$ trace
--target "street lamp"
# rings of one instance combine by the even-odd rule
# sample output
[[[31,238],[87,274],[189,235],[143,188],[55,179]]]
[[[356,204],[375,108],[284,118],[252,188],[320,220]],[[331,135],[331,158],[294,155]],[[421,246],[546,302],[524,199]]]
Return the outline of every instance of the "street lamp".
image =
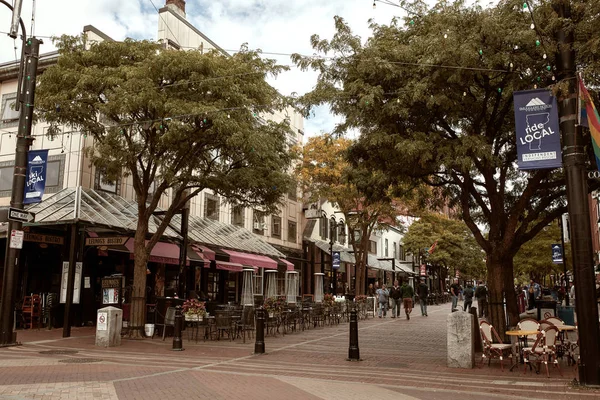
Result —
[[[340,242],[345,243],[345,221],[341,218],[337,222],[333,214],[330,219],[329,226],[329,235],[330,239],[329,243],[330,247],[330,255],[332,276],[333,290],[333,294],[337,294],[337,270],[339,267],[339,258],[337,261],[337,268],[334,265],[334,255],[333,251],[334,239],[334,235],[339,238]],[[343,228],[338,235],[336,235],[338,228]]]

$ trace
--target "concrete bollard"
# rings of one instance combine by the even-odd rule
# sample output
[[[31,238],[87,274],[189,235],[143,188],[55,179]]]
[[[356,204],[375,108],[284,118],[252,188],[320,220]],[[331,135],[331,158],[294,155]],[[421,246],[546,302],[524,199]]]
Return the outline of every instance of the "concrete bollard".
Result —
[[[350,321],[349,326],[350,330],[349,335],[349,343],[348,356],[347,361],[360,361],[360,354],[358,340],[358,322],[356,309],[354,306],[350,312]]]
[[[265,323],[264,315],[264,310],[262,306],[257,309],[256,330],[256,335],[254,354],[261,354],[265,353],[264,332],[264,321]]]
[[[183,320],[183,316],[181,311],[181,306],[177,306],[175,311],[174,332],[173,342],[172,349],[174,351],[183,351],[181,334],[182,332]]]

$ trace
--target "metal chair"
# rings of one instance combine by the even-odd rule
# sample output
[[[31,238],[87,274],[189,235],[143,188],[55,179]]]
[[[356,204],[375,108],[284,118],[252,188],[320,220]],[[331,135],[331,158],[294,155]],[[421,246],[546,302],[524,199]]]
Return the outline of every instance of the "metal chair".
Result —
[[[485,321],[480,321],[480,328],[481,336],[483,343],[483,348],[481,364],[482,366],[487,357],[489,366],[492,358],[498,358],[500,361],[501,369],[503,372],[503,358],[505,351],[512,351],[512,344],[503,344],[497,332],[489,322]],[[511,355],[508,357],[512,357],[512,353]]]
[[[220,339],[224,333],[227,334],[229,340],[233,340],[233,332],[234,328],[232,322],[231,314],[229,311],[221,310],[217,310],[215,313],[215,325],[217,340],[221,340]]]
[[[174,327],[175,319],[175,314],[176,310],[175,307],[168,307],[165,313],[164,322],[163,324],[154,324],[162,326],[162,338],[163,342],[165,340],[167,327]]]
[[[236,322],[236,330],[238,333],[242,332],[243,343],[245,343],[246,332],[249,332],[249,337],[251,337],[253,332],[255,328],[255,316],[254,307],[248,306],[243,308],[242,312],[242,316],[241,320]]]

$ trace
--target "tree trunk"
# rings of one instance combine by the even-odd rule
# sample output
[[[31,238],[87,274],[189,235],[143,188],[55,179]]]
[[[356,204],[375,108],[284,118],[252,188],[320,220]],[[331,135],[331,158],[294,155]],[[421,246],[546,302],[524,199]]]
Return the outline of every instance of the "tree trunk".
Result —
[[[133,291],[131,300],[130,319],[130,326],[129,337],[135,339],[140,339],[144,337],[144,328],[146,316],[146,277],[148,254],[145,241],[148,228],[148,224],[139,219],[134,239],[134,278]]]
[[[517,296],[515,291],[514,280],[514,269],[513,260],[511,256],[503,263],[502,272],[504,279],[504,287],[506,303],[506,310],[508,317],[508,323],[509,327],[515,326],[519,320],[519,316],[517,300]]]
[[[506,327],[506,321],[504,307],[504,291],[505,281],[503,271],[503,264],[500,257],[488,254],[487,261],[486,260],[487,268],[488,304],[488,314],[487,318],[490,323],[497,331],[502,339],[505,335]]]

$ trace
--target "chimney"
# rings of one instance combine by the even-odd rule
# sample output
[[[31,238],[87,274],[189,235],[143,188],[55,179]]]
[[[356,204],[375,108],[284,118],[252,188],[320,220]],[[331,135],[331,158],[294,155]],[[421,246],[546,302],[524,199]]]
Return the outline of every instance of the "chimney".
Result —
[[[185,0],[166,0],[166,7],[170,10],[184,17],[185,17]]]

